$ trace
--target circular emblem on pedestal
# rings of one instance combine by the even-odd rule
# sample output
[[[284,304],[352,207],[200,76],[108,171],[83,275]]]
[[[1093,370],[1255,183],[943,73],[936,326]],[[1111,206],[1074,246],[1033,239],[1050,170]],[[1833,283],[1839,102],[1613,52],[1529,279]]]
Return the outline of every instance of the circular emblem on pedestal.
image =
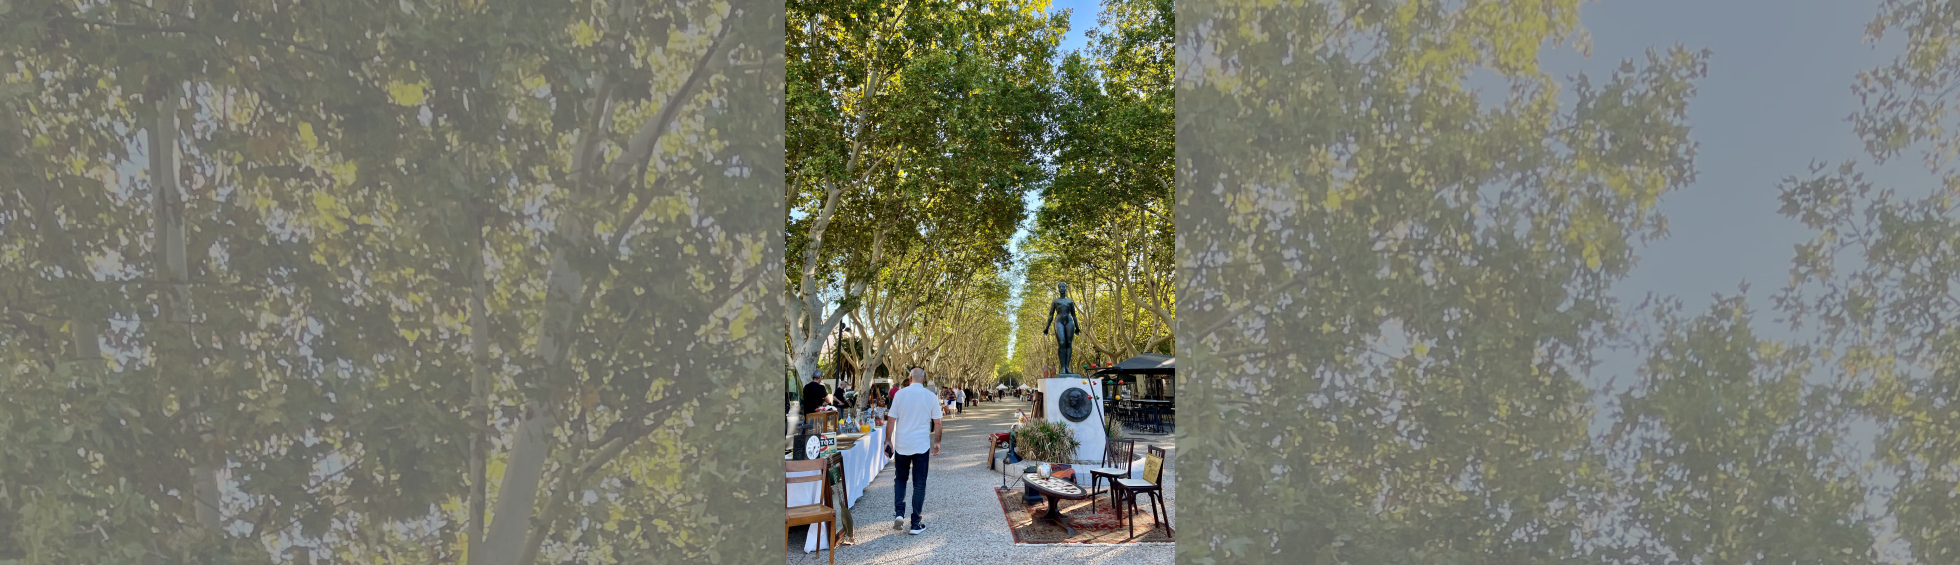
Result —
[[[1059,400],[1059,408],[1065,418],[1072,422],[1082,422],[1091,414],[1092,410],[1091,400],[1087,392],[1079,388],[1071,388],[1066,391]]]

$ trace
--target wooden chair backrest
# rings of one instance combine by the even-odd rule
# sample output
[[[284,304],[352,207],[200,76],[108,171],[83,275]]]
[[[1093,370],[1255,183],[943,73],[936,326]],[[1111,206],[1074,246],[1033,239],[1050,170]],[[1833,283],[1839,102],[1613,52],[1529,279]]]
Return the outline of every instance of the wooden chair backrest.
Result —
[[[785,460],[784,465],[787,483],[796,483],[811,482],[825,478],[825,474],[821,473],[794,477],[788,475],[792,473],[806,473],[814,471],[828,471],[829,459],[796,460]]]
[[[1134,439],[1109,439],[1104,467],[1119,468],[1129,470],[1133,462],[1134,456]]]
[[[784,461],[786,483],[792,484],[823,481],[821,498],[824,505],[829,506],[831,498],[830,489],[831,484],[830,459],[826,457],[821,459],[793,461]],[[787,475],[794,473],[807,473],[814,471],[818,474],[792,477]]]
[[[1144,480],[1148,481],[1153,484],[1160,484],[1163,465],[1166,455],[1166,450],[1154,445],[1147,447],[1146,464],[1144,472]]]

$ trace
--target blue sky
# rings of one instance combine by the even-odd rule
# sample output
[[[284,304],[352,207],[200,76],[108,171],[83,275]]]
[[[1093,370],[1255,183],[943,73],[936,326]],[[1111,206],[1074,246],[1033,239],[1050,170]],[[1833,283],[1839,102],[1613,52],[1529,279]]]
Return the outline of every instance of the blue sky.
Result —
[[[1592,58],[1583,59],[1569,49],[1548,50],[1546,66],[1562,76],[1581,71],[1597,76],[1607,74],[1623,59],[1639,59],[1647,49],[1680,44],[1692,49],[1709,49],[1708,71],[1690,105],[1691,137],[1699,144],[1697,183],[1662,199],[1661,208],[1670,220],[1670,235],[1640,250],[1640,265],[1620,287],[1621,297],[1634,302],[1648,292],[1682,297],[1692,312],[1708,303],[1712,293],[1733,294],[1742,281],[1751,283],[1751,304],[1766,309],[1768,296],[1786,284],[1794,246],[1812,237],[1801,225],[1776,213],[1779,180],[1804,175],[1812,161],[1834,162],[1864,156],[1846,118],[1860,107],[1850,88],[1858,72],[1885,64],[1899,51],[1898,45],[1867,45],[1863,30],[1877,9],[1873,0],[1707,2],[1695,0],[1645,0],[1587,3],[1580,15],[1593,40]],[[1882,184],[1924,186],[1925,174],[1908,165],[1886,167],[1868,175]]]
[[[1759,0],[1715,3],[1692,0],[1625,0],[1584,4],[1580,18],[1593,39],[1592,57],[1584,59],[1570,49],[1549,49],[1544,58],[1547,68],[1562,77],[1580,72],[1603,77],[1624,59],[1641,59],[1646,50],[1678,45],[1710,51],[1706,77],[1697,82],[1697,94],[1689,103],[1690,138],[1698,144],[1696,182],[1661,199],[1660,208],[1669,221],[1669,234],[1638,249],[1639,263],[1615,292],[1630,307],[1649,294],[1681,298],[1687,315],[1700,314],[1716,294],[1735,295],[1746,281],[1757,333],[1768,338],[1797,338],[1777,320],[1769,299],[1787,285],[1795,246],[1815,236],[1796,221],[1778,214],[1779,183],[1790,177],[1807,177],[1810,163],[1856,160],[1875,185],[1917,194],[1936,185],[1915,158],[1880,166],[1871,164],[1846,118],[1861,108],[1851,88],[1859,72],[1884,65],[1903,50],[1897,42],[1867,43],[1864,28],[1876,12],[1877,0]],[[1630,376],[1633,359],[1609,357],[1593,377]]]
[[[1871,164],[1846,118],[1861,108],[1850,88],[1859,72],[1886,64],[1903,49],[1896,41],[1868,44],[1863,29],[1876,12],[1877,0],[1708,2],[1692,0],[1627,0],[1584,4],[1580,17],[1593,38],[1592,58],[1582,58],[1569,49],[1548,51],[1545,62],[1557,74],[1608,74],[1622,59],[1642,57],[1646,50],[1675,44],[1712,51],[1705,77],[1689,107],[1691,138],[1698,143],[1697,182],[1662,199],[1660,208],[1670,221],[1670,235],[1638,250],[1640,264],[1616,289],[1623,302],[1634,304],[1648,294],[1681,298],[1690,316],[1704,310],[1715,294],[1734,295],[1745,280],[1758,334],[1770,338],[1795,337],[1777,321],[1768,299],[1787,284],[1794,246],[1814,237],[1802,225],[1777,213],[1779,182],[1788,177],[1805,177],[1811,162],[1835,163],[1855,158],[1874,185],[1916,194],[1935,187],[1931,176],[1910,157],[1882,167]],[[1634,358],[1611,355],[1592,377],[1596,384],[1613,375],[1630,377]],[[1896,557],[1899,546],[1880,541],[1881,550]]]

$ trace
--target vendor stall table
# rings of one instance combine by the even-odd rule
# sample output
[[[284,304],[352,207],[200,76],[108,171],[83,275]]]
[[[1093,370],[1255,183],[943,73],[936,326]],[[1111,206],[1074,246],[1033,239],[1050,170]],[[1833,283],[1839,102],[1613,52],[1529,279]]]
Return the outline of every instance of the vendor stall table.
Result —
[[[847,493],[846,508],[853,507],[862,496],[866,487],[891,460],[884,455],[884,428],[876,427],[852,443],[849,448],[841,451],[843,478]],[[820,483],[787,484],[787,506],[793,506],[818,503],[821,499]],[[813,525],[812,528],[818,528],[818,533],[806,537],[805,552],[813,552],[828,545],[820,542],[828,538],[821,534],[823,525]]]

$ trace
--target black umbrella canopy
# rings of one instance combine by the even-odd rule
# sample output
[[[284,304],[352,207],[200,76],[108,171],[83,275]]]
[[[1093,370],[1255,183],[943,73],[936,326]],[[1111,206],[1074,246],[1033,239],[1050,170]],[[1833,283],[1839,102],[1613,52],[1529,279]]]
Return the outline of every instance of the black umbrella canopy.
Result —
[[[1095,375],[1175,375],[1174,358],[1166,355],[1151,353],[1144,353],[1118,363],[1113,366],[1096,371]]]

